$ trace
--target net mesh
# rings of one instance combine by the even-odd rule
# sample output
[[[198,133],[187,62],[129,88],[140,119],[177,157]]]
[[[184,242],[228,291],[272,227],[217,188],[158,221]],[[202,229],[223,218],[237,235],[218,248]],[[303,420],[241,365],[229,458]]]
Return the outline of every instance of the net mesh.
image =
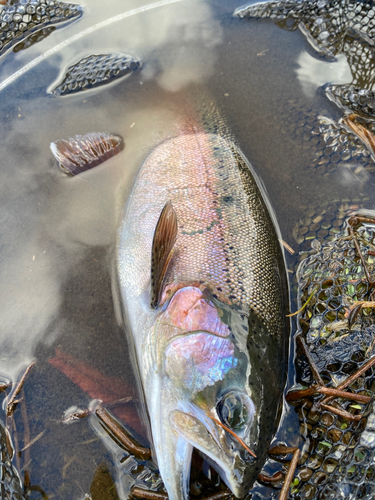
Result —
[[[356,239],[371,277],[375,270],[375,226],[362,224],[355,228],[353,238],[346,227],[322,245],[313,239],[311,254],[301,262],[297,274],[299,297],[301,304],[307,304],[299,317],[301,327],[298,333],[302,336],[326,386],[334,388],[356,372],[374,355],[375,341],[374,308],[361,309],[350,330],[348,323],[349,311],[357,301],[369,300],[371,289],[360,256],[355,246]],[[324,399],[322,395],[302,399],[295,407],[300,423],[300,431],[303,441],[301,457],[291,493],[293,498],[314,499],[334,499],[342,497],[364,499],[371,499],[375,493],[375,439],[372,402],[365,404],[338,398],[331,401],[330,405],[351,415],[364,415],[358,422],[325,410],[319,403]],[[375,370],[372,366],[346,389],[354,393],[371,396],[375,388]],[[298,382],[305,388],[313,382],[312,370],[302,349],[297,349],[296,364]]]
[[[3,500],[25,500],[25,498],[18,473],[14,467],[10,455],[11,451],[11,447],[7,431],[0,420],[0,498]]]

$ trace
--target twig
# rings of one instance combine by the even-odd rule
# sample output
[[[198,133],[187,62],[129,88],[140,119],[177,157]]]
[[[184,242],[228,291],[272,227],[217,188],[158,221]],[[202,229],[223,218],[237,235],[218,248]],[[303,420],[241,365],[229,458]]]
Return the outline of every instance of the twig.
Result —
[[[344,389],[350,385],[356,380],[364,373],[375,364],[375,356],[372,358],[367,362],[353,374],[340,384],[337,387],[338,391]],[[334,399],[334,396],[327,396],[322,400],[320,404],[325,404],[329,402],[333,399]]]
[[[311,386],[310,388],[302,390],[291,391],[287,393],[286,398],[287,402],[289,403],[300,400],[311,395],[318,394],[325,394],[333,397],[334,398],[338,397],[346,399],[360,402],[366,404],[371,400],[371,397],[354,393],[343,391],[338,389],[325,387],[315,386]]]
[[[239,436],[233,431],[218,420],[210,415],[208,414],[207,414],[214,422],[225,430],[233,436],[243,447],[249,454],[255,458],[257,458],[255,454]]]
[[[143,460],[147,460],[151,458],[151,451],[149,448],[145,448],[137,444],[125,433],[125,429],[120,425],[110,413],[109,411],[100,405],[98,405],[95,411],[96,415],[99,419],[104,428],[107,428],[120,443],[129,451],[137,457]]]
[[[368,270],[367,265],[360,249],[360,247],[353,229],[350,225],[348,227],[349,233],[353,240],[357,253],[360,258],[362,265],[364,269],[367,281],[371,288],[373,288],[375,284],[372,280],[370,274]]]
[[[292,453],[293,457],[290,463],[289,469],[284,481],[284,483],[278,500],[287,500],[289,492],[290,486],[292,482],[297,466],[300,454],[300,450],[295,447],[290,447],[278,446],[269,450],[269,454],[274,455],[282,455]]]
[[[13,414],[16,407],[19,401],[16,401],[16,398],[20,393],[24,385],[26,379],[35,362],[32,362],[25,371],[21,379],[17,385],[15,390],[11,398],[6,407],[7,415],[9,417]]]
[[[26,451],[23,464],[24,463],[25,464],[29,463],[31,459],[29,447],[30,445],[30,430],[27,413],[26,402],[24,398],[22,398],[21,403],[21,412],[22,418],[24,425],[24,448],[19,451],[23,452],[25,449]]]
[[[30,441],[29,441],[25,447],[20,450],[21,452],[26,450],[32,446],[35,443],[44,435],[45,431],[44,429],[41,433],[40,433],[34,438]]]
[[[139,488],[134,486],[131,490],[131,496],[141,500],[168,500],[168,496],[166,493],[162,493],[148,490]]]
[[[361,420],[362,416],[363,415],[354,415],[344,410],[339,409],[330,405],[325,405],[327,404],[320,403],[320,406],[326,410],[331,412],[342,417],[352,421],[357,421]]]
[[[325,385],[323,380],[320,375],[317,367],[315,363],[307,346],[305,341],[301,335],[298,335],[296,339],[300,344],[309,363],[311,369],[313,373],[315,379],[320,386],[324,386]]]
[[[279,239],[279,241],[284,247],[291,255],[294,255],[295,252],[292,247],[283,240],[281,239]]]

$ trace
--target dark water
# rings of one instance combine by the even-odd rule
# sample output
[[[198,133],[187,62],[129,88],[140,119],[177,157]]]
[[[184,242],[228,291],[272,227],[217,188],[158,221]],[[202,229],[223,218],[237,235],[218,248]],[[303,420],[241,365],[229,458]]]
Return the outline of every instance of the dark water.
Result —
[[[91,493],[93,500],[116,498],[105,463],[116,483],[119,498],[125,498],[130,481],[120,460],[127,454],[111,441],[92,416],[68,425],[61,423],[64,412],[72,407],[88,408],[94,398],[112,401],[132,396],[133,401],[115,407],[116,412],[142,435],[137,418],[137,393],[119,308],[114,271],[116,233],[120,213],[141,162],[153,147],[174,134],[183,120],[185,104],[201,97],[213,102],[237,142],[262,179],[276,213],[284,240],[297,250],[291,231],[310,208],[317,209],[331,200],[367,198],[366,208],[375,208],[371,185],[340,166],[323,175],[311,167],[317,151],[308,134],[294,134],[306,125],[300,114],[322,115],[337,121],[342,112],[322,94],[320,86],[326,82],[347,83],[352,79],[344,56],[332,63],[316,55],[300,32],[281,31],[272,21],[243,21],[231,16],[240,3],[233,1],[182,0],[163,5],[124,0],[103,2],[86,0],[82,19],[54,31],[49,37],[28,49],[3,56],[0,68],[0,206],[1,257],[0,278],[0,380],[16,381],[31,361],[37,362],[24,387],[23,401],[18,407],[10,428],[16,449],[15,463],[23,475],[27,471],[32,485],[38,485],[52,499],[82,499]],[[141,59],[143,69],[111,85],[57,99],[49,93],[70,65],[86,55],[119,51]],[[124,137],[125,149],[100,167],[75,178],[66,178],[57,168],[49,148],[50,142],[93,131],[109,131]],[[286,408],[277,438],[292,446],[301,443],[294,410]],[[288,266],[292,269],[296,259],[287,255]],[[293,362],[291,358],[289,384],[293,383]],[[262,489],[267,499],[273,491]],[[109,485],[104,493],[99,484]],[[37,490],[33,498],[42,498]]]

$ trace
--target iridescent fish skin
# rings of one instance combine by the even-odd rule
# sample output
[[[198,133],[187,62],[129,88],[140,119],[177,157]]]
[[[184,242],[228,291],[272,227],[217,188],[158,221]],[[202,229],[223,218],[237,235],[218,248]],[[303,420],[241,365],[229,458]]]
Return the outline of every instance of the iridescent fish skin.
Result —
[[[55,0],[20,0],[17,2],[9,2],[0,12],[0,56],[6,53],[9,49],[35,32],[43,29],[47,26],[61,24],[79,18],[83,13],[82,7],[76,4],[66,3]]]
[[[126,321],[132,334],[138,366],[149,413],[155,456],[170,500],[188,499],[191,455],[194,447],[202,452],[236,496],[241,499],[248,493],[265,461],[270,441],[274,433],[278,408],[284,386],[289,332],[289,323],[286,317],[288,296],[284,262],[272,216],[249,164],[233,143],[217,135],[196,132],[179,136],[162,144],[153,151],[142,166],[125,211],[118,241],[118,270]],[[160,215],[170,201],[177,216],[178,230],[172,256],[166,269],[161,294],[156,308],[151,308],[151,258],[154,236]],[[217,421],[222,423],[236,433],[258,457],[254,458]]]

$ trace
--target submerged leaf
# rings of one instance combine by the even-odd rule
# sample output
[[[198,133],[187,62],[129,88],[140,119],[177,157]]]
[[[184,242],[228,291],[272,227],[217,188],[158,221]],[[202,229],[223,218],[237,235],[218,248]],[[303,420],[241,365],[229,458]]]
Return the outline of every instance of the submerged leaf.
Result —
[[[63,171],[68,174],[76,175],[101,164],[111,157],[117,154],[121,151],[123,144],[121,137],[105,133],[100,133],[94,132],[83,135],[78,135],[68,140],[61,140],[51,143],[50,148]]]

